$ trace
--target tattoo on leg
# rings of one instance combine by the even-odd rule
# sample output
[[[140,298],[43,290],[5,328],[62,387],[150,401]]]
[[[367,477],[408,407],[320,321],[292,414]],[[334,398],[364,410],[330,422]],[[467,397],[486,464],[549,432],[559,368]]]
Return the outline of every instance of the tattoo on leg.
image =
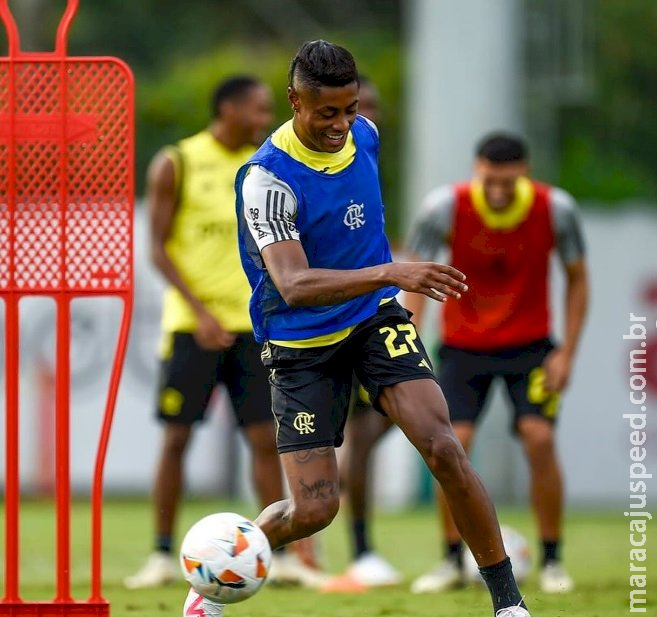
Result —
[[[332,448],[328,446],[327,447],[313,448],[311,449],[301,450],[293,452],[293,456],[296,463],[306,463],[310,461],[315,458],[324,457],[330,455]]]
[[[338,493],[338,484],[339,483],[325,480],[319,480],[308,486],[302,479],[299,479],[299,483],[301,487],[302,496],[307,499],[315,499],[328,500]]]

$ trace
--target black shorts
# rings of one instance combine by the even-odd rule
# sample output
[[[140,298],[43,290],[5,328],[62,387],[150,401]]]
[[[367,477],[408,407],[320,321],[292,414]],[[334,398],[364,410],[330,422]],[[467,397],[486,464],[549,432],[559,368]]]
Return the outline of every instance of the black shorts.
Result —
[[[310,348],[289,348],[265,342],[262,356],[264,364],[270,371],[273,409],[278,423],[277,444],[279,453],[327,446],[341,446],[343,439],[343,431],[346,420],[354,373],[367,392],[375,408],[379,410],[378,397],[382,388],[400,382],[421,379],[436,379],[428,357],[407,312],[394,299],[380,306],[376,314],[361,323],[343,340],[333,345]]]
[[[373,406],[369,395],[365,388],[361,385],[356,376],[354,374],[352,385],[352,389],[349,406],[349,413],[362,413],[371,410]]]
[[[520,416],[533,415],[541,416],[551,422],[555,422],[559,408],[559,395],[555,393],[548,394],[542,390],[543,370],[541,366],[546,356],[555,347],[549,339],[542,339],[524,346],[492,352],[475,352],[444,345],[439,350],[439,382],[449,407],[451,422],[475,423],[480,416],[485,404],[490,387],[494,379],[499,377],[504,380],[514,411],[512,423],[515,431]]]
[[[225,350],[206,350],[199,347],[192,333],[172,332],[170,355],[161,361],[157,409],[157,416],[166,422],[190,425],[203,420],[214,388],[225,383],[238,425],[243,426],[273,420],[271,409],[271,395],[266,372],[260,359],[261,346],[250,333],[237,335],[234,345]]]

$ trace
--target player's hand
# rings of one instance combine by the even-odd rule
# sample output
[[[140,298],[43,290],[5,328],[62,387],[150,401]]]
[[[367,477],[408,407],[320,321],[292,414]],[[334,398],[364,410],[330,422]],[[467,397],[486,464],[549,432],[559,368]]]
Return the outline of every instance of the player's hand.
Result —
[[[213,350],[221,350],[231,347],[235,341],[235,334],[229,332],[223,329],[217,320],[208,311],[200,311],[197,316],[198,322],[197,328],[194,333],[194,337],[199,346],[204,349]]]
[[[392,264],[394,284],[407,292],[421,293],[439,302],[445,302],[449,296],[458,299],[469,289],[464,282],[466,277],[462,272],[450,266],[432,262],[396,262]]]
[[[543,362],[543,367],[545,375],[545,381],[544,386],[546,391],[551,392],[562,392],[568,384],[571,371],[571,357],[564,349],[556,348],[547,355]]]

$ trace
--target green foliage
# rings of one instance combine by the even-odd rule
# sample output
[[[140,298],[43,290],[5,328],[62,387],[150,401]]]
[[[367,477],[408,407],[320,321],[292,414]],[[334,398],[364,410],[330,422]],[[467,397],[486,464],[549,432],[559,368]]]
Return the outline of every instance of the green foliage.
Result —
[[[296,46],[265,42],[256,45],[234,42],[219,45],[204,53],[193,56],[181,53],[155,74],[144,75],[138,82],[137,103],[138,132],[137,173],[139,188],[143,187],[143,178],[148,161],[162,145],[174,142],[203,128],[209,122],[209,98],[216,83],[229,76],[238,73],[254,74],[271,86],[275,99],[276,126],[290,118],[290,106],[287,100],[287,76],[289,63],[296,50]],[[375,31],[365,31],[356,36],[327,34],[326,38],[349,48],[357,59],[359,70],[369,76],[381,92],[383,119],[379,126],[382,138],[381,153],[382,180],[388,211],[389,228],[394,232],[398,227],[401,186],[399,176],[401,112],[399,103],[401,84],[401,61],[399,44],[395,37]]]
[[[561,117],[564,146],[560,181],[562,185],[579,197],[607,201],[631,197],[657,200],[657,178],[655,168],[657,125],[654,121],[657,104],[657,46],[654,41],[657,28],[657,4],[652,0],[599,0],[596,4],[596,92],[594,100],[586,107],[564,110]]]

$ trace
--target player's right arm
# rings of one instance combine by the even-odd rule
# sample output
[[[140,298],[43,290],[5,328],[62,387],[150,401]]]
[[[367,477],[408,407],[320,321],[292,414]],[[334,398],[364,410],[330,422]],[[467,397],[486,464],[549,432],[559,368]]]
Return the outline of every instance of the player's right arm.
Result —
[[[449,297],[459,298],[467,288],[464,275],[453,267],[431,262],[397,262],[350,270],[311,268],[294,224],[296,216],[296,198],[288,186],[261,168],[255,166],[246,177],[242,188],[245,218],[252,236],[260,251],[267,270],[283,299],[290,306],[317,306],[337,304],[388,286],[396,286],[404,290],[422,294],[442,303]]]
[[[177,289],[196,314],[198,325],[194,335],[201,347],[212,349],[219,349],[231,346],[234,341],[234,335],[224,330],[186,283],[166,251],[166,243],[171,233],[173,222],[177,207],[177,192],[175,166],[167,151],[161,151],[154,158],[148,168],[146,198],[149,215],[151,261],[168,282]]]
[[[388,286],[395,286],[407,291],[418,293],[443,303],[449,297],[459,298],[467,289],[464,275],[453,267],[431,262],[395,262],[353,270],[341,270],[310,268],[306,255],[300,242],[295,240],[272,243],[263,249],[262,257],[275,285],[288,306],[308,306],[337,304]]]

